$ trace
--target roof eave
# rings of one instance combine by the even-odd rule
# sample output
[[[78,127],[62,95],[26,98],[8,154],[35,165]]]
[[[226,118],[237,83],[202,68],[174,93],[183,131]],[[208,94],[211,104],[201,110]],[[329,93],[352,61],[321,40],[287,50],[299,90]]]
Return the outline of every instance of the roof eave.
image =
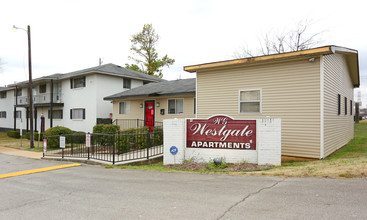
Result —
[[[268,55],[238,59],[235,60],[223,61],[211,63],[202,64],[190,66],[186,66],[185,65],[184,70],[188,72],[197,72],[198,70],[202,70],[210,68],[223,67],[236,65],[240,65],[259,62],[280,60],[281,59],[294,58],[294,57],[311,55],[330,54],[334,52],[331,49],[332,46],[326,46],[324,47],[323,47],[311,49],[299,51],[283,53],[278,54]]]
[[[100,74],[113,76],[125,78],[134,79],[145,81],[155,82],[159,82],[159,81],[158,77],[157,80],[149,79],[141,77],[135,77],[114,73],[98,70],[91,70],[93,71],[89,71],[80,73],[73,75],[66,76],[64,77],[60,77],[60,79],[66,79],[73,78],[79,76],[83,76],[93,74]]]
[[[115,97],[105,97],[104,100],[109,101],[125,99],[132,98],[140,98],[147,97],[145,98],[160,97],[170,96],[187,95],[195,95],[196,92],[195,91],[191,91],[189,92],[178,92],[174,93],[156,94],[152,95],[152,94],[132,95],[130,95]]]

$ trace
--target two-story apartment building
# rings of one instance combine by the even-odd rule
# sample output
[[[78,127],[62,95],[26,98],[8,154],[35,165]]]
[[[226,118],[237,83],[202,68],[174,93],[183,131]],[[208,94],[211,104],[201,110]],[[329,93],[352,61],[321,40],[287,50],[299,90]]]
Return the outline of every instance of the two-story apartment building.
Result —
[[[81,131],[90,132],[95,124],[105,119],[111,118],[113,106],[111,102],[104,101],[103,98],[107,96],[152,82],[164,81],[158,78],[124,68],[120,66],[112,64],[103,65],[64,74],[55,74],[33,79],[33,94],[35,130],[38,131],[41,125],[45,129],[55,126],[64,126],[77,131]],[[1,95],[0,104],[0,129],[24,129],[29,130],[29,119],[28,114],[29,110],[28,93],[28,81],[16,83],[4,88],[0,88]]]

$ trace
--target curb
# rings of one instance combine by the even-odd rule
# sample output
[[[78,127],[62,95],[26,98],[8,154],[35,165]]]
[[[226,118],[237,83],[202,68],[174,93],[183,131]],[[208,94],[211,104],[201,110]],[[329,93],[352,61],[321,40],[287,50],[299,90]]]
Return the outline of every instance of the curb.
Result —
[[[103,161],[99,160],[83,158],[69,158],[51,157],[41,157],[42,160],[61,161],[74,162],[78,163],[82,163],[90,165],[110,166],[111,165],[145,165],[160,162],[164,161],[163,160],[163,155],[159,155],[154,157],[153,157],[150,159],[149,160],[143,159],[132,161],[117,162],[114,164],[112,164],[112,162]]]

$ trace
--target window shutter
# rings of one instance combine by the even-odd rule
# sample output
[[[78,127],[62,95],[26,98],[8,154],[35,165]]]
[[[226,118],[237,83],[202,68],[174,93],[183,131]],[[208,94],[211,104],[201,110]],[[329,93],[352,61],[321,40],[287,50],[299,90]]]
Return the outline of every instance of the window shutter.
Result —
[[[61,110],[61,119],[63,119],[63,110]]]
[[[85,109],[83,109],[83,119],[85,119]]]
[[[69,88],[73,89],[73,79],[70,79],[70,85],[71,87]]]
[[[72,119],[72,109],[70,109],[70,119]]]
[[[354,114],[353,113],[353,103],[351,99],[350,101],[350,115]]]
[[[345,115],[347,115],[347,98],[345,96],[344,100],[345,104]]]
[[[86,77],[84,75],[83,80],[83,87],[86,87]]]
[[[341,96],[342,95],[338,94],[338,110],[337,108],[338,112],[338,115],[342,114],[341,113]]]

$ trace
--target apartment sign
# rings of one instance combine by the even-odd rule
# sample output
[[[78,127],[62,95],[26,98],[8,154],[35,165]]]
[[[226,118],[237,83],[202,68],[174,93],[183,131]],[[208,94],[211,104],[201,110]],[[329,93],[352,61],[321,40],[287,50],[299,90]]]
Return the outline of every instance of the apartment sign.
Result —
[[[186,126],[187,139],[186,148],[198,148],[221,149],[246,150],[256,150],[256,120],[236,120],[224,115],[215,115],[207,119],[187,119]]]

